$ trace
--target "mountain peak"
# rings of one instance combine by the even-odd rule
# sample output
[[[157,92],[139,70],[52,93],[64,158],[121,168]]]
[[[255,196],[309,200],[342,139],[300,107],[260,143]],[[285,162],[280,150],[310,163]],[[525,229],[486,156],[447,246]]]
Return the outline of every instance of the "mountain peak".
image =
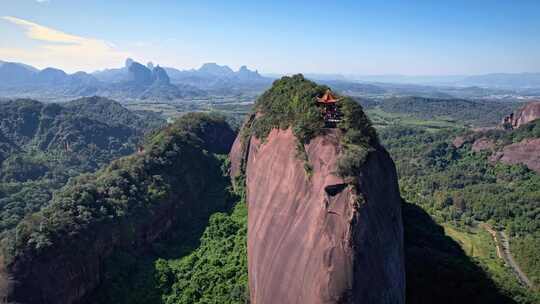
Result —
[[[129,69],[130,67],[134,62],[134,60],[130,58],[127,58],[125,62],[125,67]]]
[[[238,186],[246,190],[246,201],[249,215],[247,232],[249,291],[252,303],[297,303],[299,298],[305,303],[405,303],[405,277],[403,243],[403,227],[401,219],[401,201],[394,164],[386,151],[377,141],[375,132],[360,105],[350,98],[342,97],[337,105],[342,114],[340,124],[332,126],[326,124],[321,107],[314,101],[329,89],[307,80],[301,74],[276,80],[271,88],[261,95],[255,106],[255,111],[246,122],[231,150],[231,174]]]
[[[234,71],[229,67],[225,65],[221,66],[216,63],[206,63],[201,66],[201,68],[197,71],[212,75],[219,76],[226,76],[234,74]]]
[[[159,66],[154,67],[152,71],[152,78],[154,82],[154,83],[163,84],[170,84],[170,79],[167,73],[163,68],[158,65]]]
[[[145,66],[137,62],[133,61],[132,60],[130,66],[129,64],[128,73],[128,82],[131,82],[135,84],[144,85],[148,85],[152,83],[152,72]],[[126,63],[127,65],[127,60]]]

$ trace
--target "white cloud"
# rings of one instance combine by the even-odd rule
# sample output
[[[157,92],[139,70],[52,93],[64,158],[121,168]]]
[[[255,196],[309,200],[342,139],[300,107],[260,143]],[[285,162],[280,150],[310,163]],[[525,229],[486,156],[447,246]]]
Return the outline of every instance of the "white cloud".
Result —
[[[22,48],[12,48],[0,47],[0,58],[4,58],[11,61],[20,61],[40,67],[51,66],[60,67],[70,71],[83,70],[90,71],[95,69],[119,65],[126,58],[131,56],[129,53],[118,50],[112,43],[98,39],[78,36],[70,34],[34,23],[23,19],[9,16],[5,16],[0,18],[22,28],[27,38],[38,42],[37,46]]]
[[[47,3],[51,1],[49,0],[36,0],[36,2],[41,3]]]

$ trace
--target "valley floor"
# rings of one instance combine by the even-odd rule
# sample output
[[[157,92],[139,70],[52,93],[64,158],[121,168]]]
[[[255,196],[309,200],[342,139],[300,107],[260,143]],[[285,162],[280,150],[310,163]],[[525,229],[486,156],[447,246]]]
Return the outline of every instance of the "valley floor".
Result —
[[[491,275],[493,280],[499,285],[509,287],[513,289],[525,287],[529,288],[533,287],[531,282],[515,261],[510,251],[508,236],[503,232],[495,230],[487,223],[478,223],[473,227],[458,227],[446,222],[443,226],[446,234],[456,241],[460,245],[467,255],[471,257],[476,261]]]

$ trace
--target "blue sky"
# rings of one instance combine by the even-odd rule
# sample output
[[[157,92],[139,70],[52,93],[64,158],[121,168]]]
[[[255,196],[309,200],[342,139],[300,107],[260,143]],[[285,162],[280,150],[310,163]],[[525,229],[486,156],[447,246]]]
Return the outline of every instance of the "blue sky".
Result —
[[[152,61],[159,64],[183,69],[197,67],[206,62],[216,62],[236,68],[244,64],[265,73],[314,73],[437,75],[462,74],[476,74],[496,72],[540,72],[540,1],[328,1],[242,1],[165,1],[5,0],[0,0],[0,60],[19,61],[40,67],[55,66],[69,71],[98,69],[122,65],[126,55],[142,62]]]

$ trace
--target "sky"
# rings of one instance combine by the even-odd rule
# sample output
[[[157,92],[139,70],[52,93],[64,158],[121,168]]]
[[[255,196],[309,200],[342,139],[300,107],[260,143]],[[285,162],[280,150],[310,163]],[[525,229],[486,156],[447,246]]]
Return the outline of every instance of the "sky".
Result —
[[[501,0],[408,1],[288,0],[261,1],[231,0],[226,1],[194,0],[168,1],[126,0],[0,0],[0,60],[21,62],[41,68],[52,66],[71,72],[82,70],[89,72],[101,69],[122,66],[127,56],[144,63],[151,61],[156,64],[184,69],[196,68],[206,62],[216,62],[236,69],[244,64],[263,73],[333,73],[363,75],[399,74],[406,75],[467,75],[500,72],[540,72],[540,0],[505,1]]]

